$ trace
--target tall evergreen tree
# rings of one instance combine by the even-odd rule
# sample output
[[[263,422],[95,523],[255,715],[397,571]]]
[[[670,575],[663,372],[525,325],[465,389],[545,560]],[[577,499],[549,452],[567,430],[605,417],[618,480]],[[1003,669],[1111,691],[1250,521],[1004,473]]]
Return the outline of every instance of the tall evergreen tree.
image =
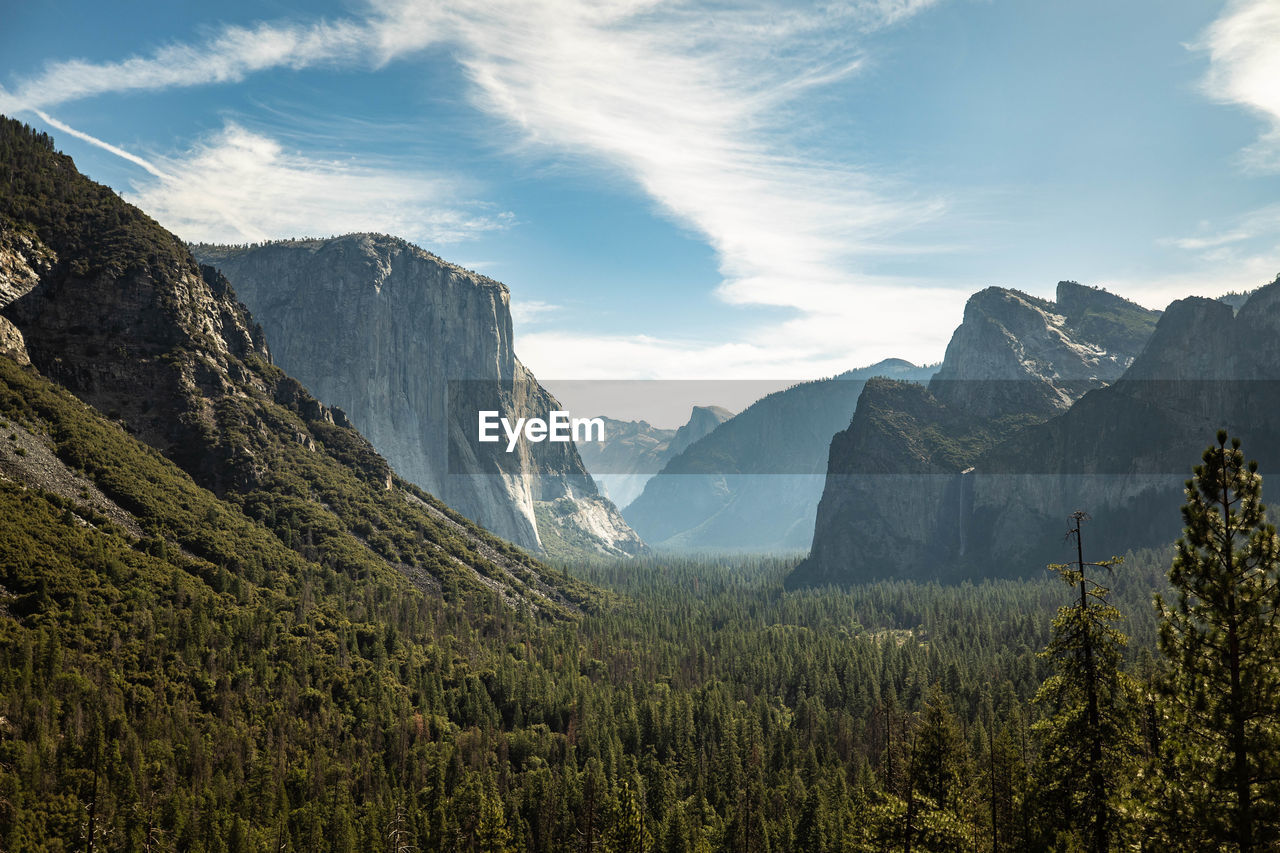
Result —
[[[1042,828],[1046,838],[1062,845],[1068,838],[1092,853],[1110,850],[1117,842],[1120,826],[1120,806],[1135,758],[1134,690],[1121,668],[1127,637],[1115,627],[1122,615],[1108,602],[1109,589],[1090,576],[1090,568],[1112,569],[1120,558],[1094,563],[1084,562],[1081,523],[1088,515],[1077,511],[1070,534],[1076,539],[1077,559],[1074,563],[1049,566],[1079,593],[1075,603],[1061,607],[1052,624],[1052,634],[1043,656],[1053,662],[1055,672],[1043,684],[1035,700],[1047,709],[1045,717],[1035,726],[1041,742],[1038,788],[1041,802]]]
[[[1161,621],[1159,643],[1169,667],[1160,687],[1169,703],[1163,741],[1165,829],[1184,838],[1190,829],[1205,833],[1199,842],[1204,848],[1249,851],[1273,848],[1280,840],[1280,654],[1280,582],[1280,544],[1261,499],[1261,479],[1255,462],[1246,463],[1238,441],[1221,430],[1186,486],[1186,502],[1182,509],[1185,525],[1168,578],[1177,595],[1171,606],[1156,597]]]

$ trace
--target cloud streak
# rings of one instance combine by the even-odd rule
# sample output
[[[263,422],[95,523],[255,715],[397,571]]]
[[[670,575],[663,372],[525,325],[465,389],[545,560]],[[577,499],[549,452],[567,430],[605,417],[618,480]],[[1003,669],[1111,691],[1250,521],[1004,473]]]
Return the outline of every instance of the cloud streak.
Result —
[[[157,178],[164,180],[170,180],[170,176],[161,171],[150,162],[141,157],[65,124],[57,120],[37,108],[34,112],[47,124],[57,130],[107,151],[138,166]]]

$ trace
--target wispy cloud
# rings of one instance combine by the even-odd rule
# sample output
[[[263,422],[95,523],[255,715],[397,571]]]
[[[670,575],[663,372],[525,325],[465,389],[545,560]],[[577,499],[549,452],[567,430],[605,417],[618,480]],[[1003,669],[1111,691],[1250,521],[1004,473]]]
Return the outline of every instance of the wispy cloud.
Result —
[[[388,232],[428,244],[454,242],[507,225],[509,215],[458,202],[471,194],[455,180],[400,172],[394,165],[352,160],[322,159],[286,150],[276,140],[232,123],[180,155],[156,158],[146,164],[153,179],[135,181],[127,198],[185,239],[218,242],[250,242],[274,237],[305,235],[325,236],[355,231]]]
[[[1256,142],[1243,151],[1244,162],[1249,168],[1269,172],[1280,171],[1280,35],[1280,4],[1272,0],[1234,0],[1209,28],[1199,46],[1208,51],[1211,65],[1204,84],[1210,96],[1222,102],[1239,104],[1259,113],[1269,126]]]
[[[793,318],[746,341],[698,349],[702,370],[723,373],[763,367],[782,357],[775,340],[801,332],[802,347],[788,360],[815,368],[840,354],[846,367],[885,335],[883,313],[910,300],[920,329],[945,331],[954,323],[964,294],[907,299],[913,283],[880,281],[865,274],[866,261],[945,210],[945,200],[916,192],[908,184],[860,167],[848,153],[824,150],[818,142],[821,117],[803,111],[800,94],[859,72],[867,33],[900,23],[932,5],[935,0],[855,0],[808,9],[762,0],[727,9],[639,0],[464,0],[450,4],[373,0],[364,16],[334,22],[226,28],[199,45],[169,45],[148,56],[104,64],[62,62],[23,82],[1,104],[40,108],[101,93],[240,81],[268,67],[374,66],[446,44],[469,76],[473,104],[512,127],[514,145],[531,153],[593,163],[631,179],[668,216],[702,236],[717,252],[722,280],[717,292],[726,303],[791,309]],[[336,231],[349,228],[347,210],[383,193],[390,210],[378,228],[404,231],[401,223],[417,220],[418,200],[441,197],[433,181],[373,183],[355,167],[286,153],[271,140],[231,125],[219,136],[159,165],[166,174],[136,188],[134,198],[184,235],[220,231],[222,239],[255,239],[256,234]],[[635,374],[637,362],[624,356],[641,346],[651,364],[688,365],[691,353],[674,341],[634,337],[610,340]],[[446,215],[430,229],[445,234],[486,226],[487,220]],[[900,352],[904,342],[896,339],[868,357]],[[521,348],[538,347],[541,339],[525,336]]]
[[[1230,291],[1247,291],[1273,281],[1280,267],[1280,204],[1271,204],[1244,212],[1219,222],[1203,221],[1193,234],[1163,239],[1159,244],[1181,251],[1185,260],[1178,274],[1149,282],[1125,283],[1126,291],[1144,295],[1156,307],[1161,307],[1161,298],[1165,302],[1191,294],[1214,297]]]
[[[165,89],[215,83],[239,82],[255,72],[282,67],[299,69],[326,64],[351,64],[367,56],[370,35],[367,27],[351,20],[332,23],[322,21],[307,25],[263,24],[250,28],[229,25],[203,44],[195,45],[176,43],[163,47],[146,57],[132,57],[118,62],[100,63],[72,60],[53,63],[9,92],[0,91],[0,112],[9,113],[24,109],[48,109],[67,102],[106,93]]]
[[[1272,204],[1248,211],[1233,218],[1225,225],[1216,225],[1207,221],[1201,223],[1197,235],[1172,238],[1160,241],[1165,245],[1193,252],[1201,252],[1260,241],[1273,244],[1280,241],[1280,204]]]

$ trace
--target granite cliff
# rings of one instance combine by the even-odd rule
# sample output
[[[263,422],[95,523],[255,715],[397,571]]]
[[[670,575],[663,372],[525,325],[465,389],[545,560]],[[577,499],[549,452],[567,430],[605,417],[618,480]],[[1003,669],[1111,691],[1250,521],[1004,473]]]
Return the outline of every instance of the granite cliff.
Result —
[[[477,411],[494,409],[506,418],[545,417],[560,406],[514,355],[508,287],[498,282],[453,265],[403,240],[382,235],[354,234],[331,239],[285,241],[250,247],[194,246],[196,257],[225,273],[264,329],[276,361],[320,399],[343,408],[353,422],[402,475],[493,532],[527,549],[552,551],[571,550],[618,555],[635,554],[644,547],[612,504],[600,495],[572,443],[520,442],[514,452],[506,452],[505,443],[477,443]]]
[[[844,583],[886,577],[945,579],[982,574],[1023,574],[1030,570],[996,547],[1001,541],[1033,538],[1025,531],[1016,537],[1006,521],[1009,483],[988,478],[1008,443],[1035,426],[1068,413],[1088,393],[1115,383],[1133,364],[1155,328],[1158,314],[1100,289],[1060,281],[1053,303],[1009,289],[988,288],[971,297],[940,368],[927,387],[884,381],[869,382],[848,427],[831,441],[826,481],[817,514],[810,555],[788,579],[792,586]],[[1062,521],[1075,507],[1057,513],[1053,531],[1060,542]]]
[[[647,482],[643,493],[623,511],[625,518],[653,546],[684,551],[741,551],[782,552],[802,550],[809,543],[825,476],[827,451],[832,435],[847,425],[866,381],[873,376],[893,376],[913,381],[926,381],[935,369],[893,359],[826,379],[799,384],[760,399],[670,460],[658,475]]]

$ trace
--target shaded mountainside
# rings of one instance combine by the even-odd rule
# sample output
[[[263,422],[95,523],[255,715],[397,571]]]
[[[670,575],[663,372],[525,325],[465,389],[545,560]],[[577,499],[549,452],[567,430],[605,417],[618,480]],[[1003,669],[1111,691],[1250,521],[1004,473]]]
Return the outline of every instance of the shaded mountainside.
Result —
[[[1007,413],[1001,418],[975,417],[961,405],[947,405],[938,391],[869,385],[849,430],[832,442],[830,471],[811,554],[790,579],[792,585],[851,582],[880,577],[948,579],[985,576],[1025,576],[1069,557],[1063,539],[1069,514],[1078,509],[1091,513],[1090,547],[1101,555],[1169,544],[1179,534],[1178,508],[1190,466],[1221,427],[1240,437],[1263,471],[1280,468],[1280,284],[1255,290],[1234,316],[1231,304],[1195,297],[1174,302],[1162,315],[1145,344],[1120,376],[1091,390],[1051,417]],[[1016,392],[1021,399],[1050,400],[1054,394],[1035,388]],[[988,401],[995,398],[980,381],[968,397]]]
[[[797,551],[811,542],[814,516],[823,487],[830,436],[847,426],[867,378],[887,375],[914,381],[926,381],[934,370],[894,359],[827,379],[800,384],[762,398],[672,459],[645,487],[643,494],[626,508],[623,515],[649,544],[666,549],[694,551]]]
[[[485,527],[524,548],[561,552],[567,542],[586,554],[635,554],[644,547],[613,506],[599,495],[572,442],[521,442],[512,453],[505,444],[477,442],[477,412],[490,409],[513,422],[522,417],[545,417],[560,406],[514,355],[507,286],[453,265],[403,240],[383,235],[354,234],[331,239],[282,241],[253,247],[193,246],[196,257],[224,272],[265,330],[275,361],[324,402],[339,406],[402,475]],[[553,504],[555,512],[539,514],[538,507]]]
[[[197,264],[179,240],[107,189],[80,176],[70,159],[55,152],[49,139],[7,120],[0,129],[4,156],[0,173],[0,245],[0,279],[9,298],[2,312],[22,334],[31,363],[42,373],[155,449],[234,510],[276,532],[295,554],[356,578],[379,567],[398,569],[408,581],[436,588],[446,584],[498,590],[503,597],[558,614],[566,610],[559,577],[514,548],[470,524],[426,493],[400,480],[340,411],[322,405],[269,360],[262,332],[219,273]],[[94,447],[70,447],[71,467],[93,472],[97,488],[119,501],[105,482],[127,477],[136,465],[124,459],[100,459]],[[199,555],[199,549],[162,525],[155,534]],[[230,568],[244,563],[235,553],[200,555]],[[61,441],[61,420],[40,413],[55,441]],[[132,487],[122,506],[137,506],[142,499]],[[16,396],[38,393],[35,385]]]
[[[665,463],[734,415],[729,410],[716,406],[694,406],[688,421],[676,430],[655,428],[646,421],[623,421],[605,417],[605,441],[584,441],[577,447],[583,462],[610,499],[623,508],[642,493],[645,483],[662,469]]]
[[[1092,537],[1100,552],[1121,554],[1126,548],[1170,544],[1182,530],[1177,514],[1191,465],[1221,428],[1240,439],[1249,458],[1258,460],[1261,472],[1280,472],[1280,282],[1256,290],[1234,316],[1229,304],[1194,296],[1170,304],[1146,347],[1130,369],[1114,384],[1086,395],[1066,413],[1011,437],[978,460],[971,504],[964,520],[976,552],[1006,566],[1036,564],[1060,548],[1062,518],[1078,507],[1094,516]]]
[[[969,502],[974,467],[985,453],[1028,427],[1062,413],[1087,392],[1113,382],[1128,368],[1153,330],[1158,314],[1107,292],[1070,282],[1059,282],[1054,302],[1004,288],[987,288],[968,299],[963,320],[949,342],[944,361],[926,389],[876,381],[868,386],[847,429],[833,439],[809,557],[788,581],[792,586],[843,583],[878,577],[962,578],[969,570],[959,564],[976,557],[967,526],[958,523]],[[983,566],[981,573],[1001,574],[1010,571]]]

